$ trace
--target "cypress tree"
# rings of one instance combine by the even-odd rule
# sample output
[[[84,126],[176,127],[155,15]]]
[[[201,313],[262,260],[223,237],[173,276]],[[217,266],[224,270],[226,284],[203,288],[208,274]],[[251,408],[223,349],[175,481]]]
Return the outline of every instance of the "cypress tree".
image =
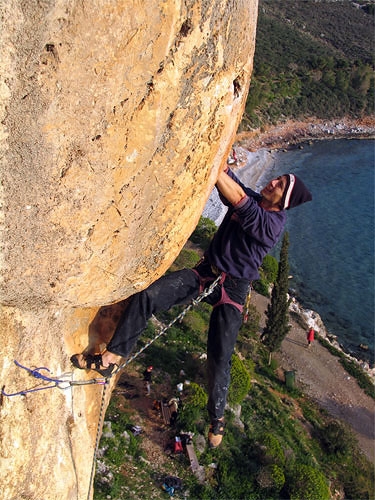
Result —
[[[287,231],[283,238],[277,277],[273,288],[270,303],[267,308],[266,313],[267,318],[265,327],[262,336],[262,341],[268,348],[271,353],[279,349],[284,338],[290,330],[288,308],[289,310],[290,299],[288,299],[288,283],[289,269],[288,258],[289,236]]]

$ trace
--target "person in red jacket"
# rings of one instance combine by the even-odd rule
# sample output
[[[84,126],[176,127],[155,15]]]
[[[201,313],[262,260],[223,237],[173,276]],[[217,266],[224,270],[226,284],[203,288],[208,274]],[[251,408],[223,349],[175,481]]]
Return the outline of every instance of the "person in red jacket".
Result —
[[[311,327],[308,332],[307,335],[307,336],[308,347],[310,347],[313,341],[314,341],[314,337],[315,333],[313,328]]]

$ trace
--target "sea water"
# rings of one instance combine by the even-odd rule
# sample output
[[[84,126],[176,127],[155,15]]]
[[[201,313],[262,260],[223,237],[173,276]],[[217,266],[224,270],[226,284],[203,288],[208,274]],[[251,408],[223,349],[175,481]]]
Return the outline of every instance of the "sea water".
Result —
[[[277,153],[273,165],[266,173],[267,180],[283,173],[293,172],[301,178],[312,192],[313,201],[288,212],[287,230],[290,238],[289,261],[291,278],[290,287],[294,295],[303,307],[318,312],[329,332],[337,336],[346,351],[373,362],[374,356],[374,162],[375,140],[326,140],[317,142],[299,149]],[[360,348],[361,344],[370,348],[367,354]]]
[[[258,177],[255,187],[245,181],[251,176],[252,163],[235,172],[243,182],[258,191],[271,179],[284,173],[293,172],[301,178],[312,192],[313,201],[289,211],[286,229],[289,233],[290,290],[303,307],[317,312],[321,317],[329,333],[335,335],[344,350],[373,363],[374,359],[374,163],[375,140],[325,140],[315,142],[300,149],[274,153],[272,163],[268,158],[264,174]],[[224,214],[221,203],[214,190],[202,214],[219,224]],[[272,254],[279,258],[280,243]],[[368,347],[369,351],[362,351],[360,344]]]

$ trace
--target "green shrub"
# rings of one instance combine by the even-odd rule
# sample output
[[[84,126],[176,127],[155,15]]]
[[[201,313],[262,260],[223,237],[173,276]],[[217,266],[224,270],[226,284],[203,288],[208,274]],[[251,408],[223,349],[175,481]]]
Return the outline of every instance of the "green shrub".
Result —
[[[201,217],[197,226],[189,239],[194,243],[199,244],[202,249],[205,250],[207,249],[212,238],[216,231],[217,231],[217,227],[213,221],[209,218]]]
[[[355,440],[352,432],[347,429],[341,422],[335,420],[326,424],[323,428],[321,432],[321,440],[323,445],[326,452],[331,455],[335,455],[343,457],[348,454],[352,452],[355,444]]]
[[[189,311],[185,316],[183,320],[183,323],[185,327],[193,332],[197,335],[202,335],[206,332],[208,327],[206,320],[197,309]]]
[[[278,262],[276,258],[270,255],[266,255],[263,260],[261,268],[259,270],[260,279],[253,282],[253,287],[256,292],[264,296],[269,297],[269,289],[270,285],[274,283],[277,279],[278,267]]]
[[[222,448],[220,452],[218,472],[218,482],[219,486],[215,497],[212,497],[216,500],[230,500],[248,499],[252,498],[251,494],[256,490],[256,485],[253,477],[249,472],[251,465],[247,452],[248,444],[245,439],[243,446],[236,446],[232,444],[228,449]]]
[[[285,458],[283,449],[278,439],[273,434],[269,433],[264,433],[260,438],[261,454],[260,459],[262,463],[268,464],[272,463],[282,465],[285,463]]]
[[[187,398],[186,403],[194,406],[200,409],[205,409],[207,404],[207,400],[208,400],[207,394],[203,388],[197,384],[192,382],[189,386],[189,393]]]
[[[346,499],[354,499],[369,500],[374,498],[375,484],[375,472],[373,464],[365,458],[363,454],[357,450],[352,449],[351,460],[346,462],[343,467],[339,461],[338,474],[339,479],[343,485]]]
[[[287,488],[290,496],[290,500],[330,500],[330,493],[327,481],[323,474],[318,470],[309,465],[301,464],[295,464],[290,472],[290,476],[287,480]]]
[[[202,430],[198,427],[204,426],[204,422],[203,422],[208,398],[206,393],[202,387],[195,383],[191,383],[186,389],[184,403],[178,414],[178,424],[180,429],[187,431],[194,432]]]
[[[267,490],[267,492],[272,492],[279,493],[283,487],[285,483],[285,476],[283,470],[279,465],[275,464],[270,464],[260,468],[256,479],[258,484],[263,490]]]
[[[178,256],[169,269],[168,272],[173,272],[181,269],[188,268],[193,268],[197,264],[200,259],[199,255],[196,251],[183,248]]]
[[[231,381],[228,393],[228,400],[232,405],[240,404],[247,395],[249,391],[251,386],[251,382],[250,375],[243,363],[236,354],[232,355],[231,377]]]
[[[263,296],[268,297],[270,296],[269,291],[269,284],[266,280],[262,279],[261,279],[253,282],[253,287],[256,292]]]

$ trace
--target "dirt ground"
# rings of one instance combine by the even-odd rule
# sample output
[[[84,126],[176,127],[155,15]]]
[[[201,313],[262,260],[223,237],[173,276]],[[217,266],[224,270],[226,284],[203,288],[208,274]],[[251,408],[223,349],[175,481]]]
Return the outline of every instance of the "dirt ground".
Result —
[[[293,321],[291,321],[292,327],[282,344],[280,352],[275,356],[281,368],[287,371],[294,370],[296,385],[333,416],[347,423],[353,429],[363,453],[373,462],[375,462],[375,401],[364,393],[355,379],[348,374],[339,362],[339,358],[333,355],[317,341],[314,341],[311,347],[307,347],[306,332]],[[266,310],[268,300],[264,297],[254,293],[253,303],[261,314]]]
[[[142,377],[135,368],[129,366],[122,374],[115,389],[114,394],[123,396],[127,401],[126,406],[129,404],[132,410],[136,412],[131,419],[135,425],[139,425],[142,429],[142,445],[148,462],[152,463],[154,468],[162,467],[166,463],[173,468],[173,461],[172,464],[169,457],[173,450],[174,439],[175,435],[174,429],[170,426],[165,424],[160,411],[154,408],[154,400],[167,400],[171,395],[170,384],[168,380],[165,381],[165,387],[161,384],[151,384],[151,395],[147,397],[144,383]]]
[[[281,350],[274,356],[277,360],[281,371],[295,371],[295,384],[330,414],[348,424],[352,429],[364,454],[374,463],[375,459],[375,401],[364,393],[354,378],[347,373],[340,363],[338,358],[334,356],[316,340],[311,347],[307,348],[306,333],[296,322],[291,320],[292,328],[282,344]],[[172,428],[164,424],[161,413],[153,408],[153,402],[155,398],[167,397],[171,385],[166,381],[165,388],[158,386],[156,395],[154,385],[151,397],[146,397],[143,379],[136,370],[127,369],[123,374],[114,392],[124,396],[130,404],[131,408],[137,412],[135,424],[143,428],[143,445],[148,461],[157,467],[162,467],[165,462],[170,463],[169,456],[172,451],[174,435]],[[265,321],[264,311],[267,309],[268,299],[253,292],[252,301],[261,315],[261,326]]]

